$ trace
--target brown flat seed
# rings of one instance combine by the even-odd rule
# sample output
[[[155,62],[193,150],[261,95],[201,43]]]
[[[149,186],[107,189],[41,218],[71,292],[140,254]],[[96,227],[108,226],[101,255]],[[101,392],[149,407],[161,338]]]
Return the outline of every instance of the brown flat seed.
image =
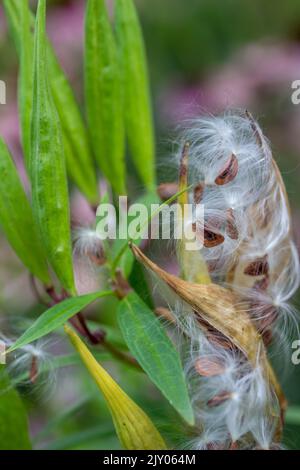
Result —
[[[198,229],[197,224],[198,223],[194,222],[192,224],[192,229],[196,234],[197,239],[202,243],[205,247],[210,248],[214,247],[224,242],[224,236],[219,233],[217,233],[204,227],[203,234],[201,230],[196,230]]]
[[[213,407],[218,406],[222,404],[226,401],[232,397],[232,394],[233,393],[224,391],[214,397],[207,402],[207,404],[209,407]]]
[[[208,332],[207,333],[207,338],[211,344],[216,345],[214,346],[219,346],[223,348],[228,350],[232,350],[233,346],[231,342],[224,336]]]
[[[235,155],[233,153],[227,162],[221,170],[219,174],[215,180],[215,184],[220,185],[224,185],[232,181],[236,176],[238,172],[238,161]]]
[[[29,373],[30,382],[33,384],[35,383],[38,376],[38,364],[37,357],[35,356],[33,356],[31,361],[31,365]]]
[[[172,323],[176,323],[176,320],[172,313],[168,308],[162,307],[157,307],[155,310],[155,314],[158,316],[165,318],[168,321]]]
[[[215,358],[200,358],[196,361],[195,365],[195,369],[199,374],[200,375],[208,377],[222,374],[225,370],[223,365]]]
[[[233,214],[233,209],[229,208],[227,211],[226,228],[226,232],[231,239],[236,240],[238,239],[239,235],[237,227],[235,221],[234,212]]]
[[[208,230],[204,228],[204,236],[203,245],[207,248],[211,248],[219,245],[223,243],[224,241],[224,236],[218,233]]]
[[[234,348],[231,342],[229,341],[224,337],[213,335],[208,335],[208,340],[209,340],[211,344],[221,347],[225,349],[230,350],[234,349]]]
[[[201,183],[198,183],[194,189],[194,203],[199,205],[202,199],[204,189]]]
[[[96,254],[92,253],[88,253],[88,255],[91,261],[95,264],[99,266],[101,266],[105,264],[106,262],[106,260],[103,249],[97,253]]]
[[[178,183],[161,183],[157,188],[157,193],[161,200],[165,201],[174,196],[179,190],[179,188]]]
[[[269,265],[267,259],[267,255],[264,256],[264,257],[256,259],[256,260],[252,262],[245,268],[244,273],[244,274],[252,276],[268,275],[269,271]]]
[[[220,346],[225,349],[230,349],[231,351],[234,347],[232,343],[220,332],[215,329],[202,318],[200,318],[198,314],[195,310],[194,313],[200,326],[205,332],[207,338],[210,343],[217,346]]]
[[[210,273],[215,271],[217,267],[218,263],[218,260],[210,260],[212,261],[208,261],[206,262],[208,269],[208,270]]]

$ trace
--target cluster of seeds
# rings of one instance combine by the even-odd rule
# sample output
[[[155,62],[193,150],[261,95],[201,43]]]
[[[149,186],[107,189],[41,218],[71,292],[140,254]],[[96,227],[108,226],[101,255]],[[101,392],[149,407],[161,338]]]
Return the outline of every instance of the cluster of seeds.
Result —
[[[194,206],[193,230],[203,246],[201,253],[207,265],[211,280],[214,284],[225,288],[233,294],[237,325],[242,314],[246,314],[258,333],[258,346],[255,364],[250,364],[249,358],[225,335],[187,304],[180,302],[173,311],[173,315],[188,341],[188,352],[184,358],[197,418],[197,435],[191,444],[196,449],[278,448],[286,403],[278,385],[264,369],[265,351],[274,341],[284,349],[289,328],[296,314],[288,302],[299,286],[299,265],[297,249],[292,239],[289,203],[281,175],[273,158],[269,145],[258,124],[248,112],[234,112],[230,111],[219,117],[202,117],[193,121],[183,133],[183,143],[189,142],[188,182],[195,185],[189,197]],[[225,314],[226,307],[224,303],[224,327],[228,332],[231,327]],[[204,216],[198,209],[200,203],[204,205]],[[187,159],[181,158],[180,166],[187,165]]]

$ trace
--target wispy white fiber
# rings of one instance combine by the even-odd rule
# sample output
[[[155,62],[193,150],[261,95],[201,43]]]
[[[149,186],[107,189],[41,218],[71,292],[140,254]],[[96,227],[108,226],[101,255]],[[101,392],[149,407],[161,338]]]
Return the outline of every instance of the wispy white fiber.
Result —
[[[200,203],[204,205],[204,219],[195,211],[195,225],[201,235],[204,231],[217,233],[219,237],[216,244],[203,246],[201,253],[210,269],[213,281],[225,286],[235,292],[237,300],[236,311],[246,312],[262,337],[266,347],[275,342],[281,352],[287,349],[287,338],[291,331],[298,333],[297,311],[289,303],[299,286],[299,260],[297,250],[292,238],[290,210],[284,185],[267,140],[258,124],[247,112],[230,110],[219,116],[200,117],[186,124],[180,143],[189,142],[189,183],[201,184],[203,190]],[[184,362],[197,422],[197,432],[189,445],[195,449],[226,449],[230,448],[251,449],[282,448],[276,440],[276,432],[280,410],[276,395],[261,366],[259,358],[256,367],[251,366],[242,353],[222,340],[215,341],[201,328],[193,311],[185,305],[177,304],[173,311],[179,329],[187,339],[188,346],[182,352]]]

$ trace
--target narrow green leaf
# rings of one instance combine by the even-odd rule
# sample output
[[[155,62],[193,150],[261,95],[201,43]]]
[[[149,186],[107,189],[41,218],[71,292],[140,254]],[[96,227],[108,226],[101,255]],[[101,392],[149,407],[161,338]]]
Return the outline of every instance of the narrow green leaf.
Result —
[[[32,125],[32,153],[30,161],[30,169],[32,188],[33,209],[46,250],[48,259],[61,283],[66,290],[74,295],[75,291],[72,260],[69,206],[68,192],[62,136],[59,118],[54,103],[49,86],[46,53],[45,18],[46,4],[45,0],[39,0],[36,22],[35,33],[34,66],[34,79]]]
[[[31,135],[30,131],[31,125],[32,98],[33,86],[33,45],[32,36],[30,28],[30,20],[28,0],[20,0],[21,20],[21,42],[22,46],[20,50],[20,63],[18,85],[18,97],[21,125],[22,142],[25,160],[27,169],[29,167],[30,152],[31,140]]]
[[[155,185],[155,163],[154,155],[155,149],[151,106],[149,92],[148,74],[143,39],[141,30],[135,8],[132,0],[115,0],[116,31],[123,82],[124,92],[124,113],[126,126],[126,130],[132,158],[136,168],[143,182],[148,189],[153,189]]]
[[[144,302],[139,298],[137,294],[132,292],[125,298],[121,301],[118,311],[118,320],[125,339],[131,352],[143,368],[149,377],[161,391],[171,404],[189,424],[193,424],[194,420],[193,411],[188,394],[183,371],[179,356],[174,346],[166,334],[159,320]]]
[[[67,168],[69,174],[73,181],[92,204],[96,205],[99,197],[95,168],[90,149],[90,144],[85,126],[71,87],[65,75],[58,62],[51,46],[48,43],[48,58],[51,89],[61,124],[63,133]]]
[[[8,350],[7,353],[8,353],[26,345],[48,334],[63,325],[67,320],[93,302],[98,299],[112,294],[112,291],[103,291],[70,298],[63,301],[47,310],[41,315],[38,318]]]
[[[64,139],[67,168],[69,174],[74,182],[91,203],[96,204],[98,200],[98,190],[95,169],[90,149],[88,135],[77,103],[70,85],[63,71],[58,62],[53,49],[49,41],[47,41],[48,65],[49,77],[52,93],[60,120]],[[4,7],[14,41],[21,61],[21,56],[25,54],[22,36],[20,0],[4,0]],[[28,12],[30,23],[30,28],[33,29],[34,25],[34,17],[28,7]],[[22,94],[29,97],[30,93],[30,88],[26,90],[24,85]],[[29,51],[30,45],[26,43],[25,51]],[[31,36],[32,47],[33,49],[33,36]],[[31,110],[32,106],[31,104],[27,111]]]
[[[0,450],[30,450],[31,446],[28,428],[28,421],[26,411],[19,395],[11,386],[7,375],[4,366],[0,366]]]
[[[126,194],[125,188],[124,133],[121,79],[116,46],[104,0],[88,0],[87,5],[85,23],[85,97],[88,126],[95,155],[99,166],[117,194]]]
[[[0,223],[7,238],[10,244],[20,259],[29,270],[33,274],[46,284],[50,282],[45,256],[35,225],[31,208],[20,180],[17,170],[4,141],[0,138],[0,171],[2,178],[0,189]]]

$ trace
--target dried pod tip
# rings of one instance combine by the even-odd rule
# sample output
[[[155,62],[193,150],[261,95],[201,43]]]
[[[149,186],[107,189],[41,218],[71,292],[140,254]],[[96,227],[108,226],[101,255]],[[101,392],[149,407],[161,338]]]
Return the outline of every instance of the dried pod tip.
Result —
[[[232,398],[232,394],[231,392],[223,391],[225,392],[221,392],[217,395],[211,399],[207,402],[208,407],[214,407],[218,406],[222,404],[229,399]]]

